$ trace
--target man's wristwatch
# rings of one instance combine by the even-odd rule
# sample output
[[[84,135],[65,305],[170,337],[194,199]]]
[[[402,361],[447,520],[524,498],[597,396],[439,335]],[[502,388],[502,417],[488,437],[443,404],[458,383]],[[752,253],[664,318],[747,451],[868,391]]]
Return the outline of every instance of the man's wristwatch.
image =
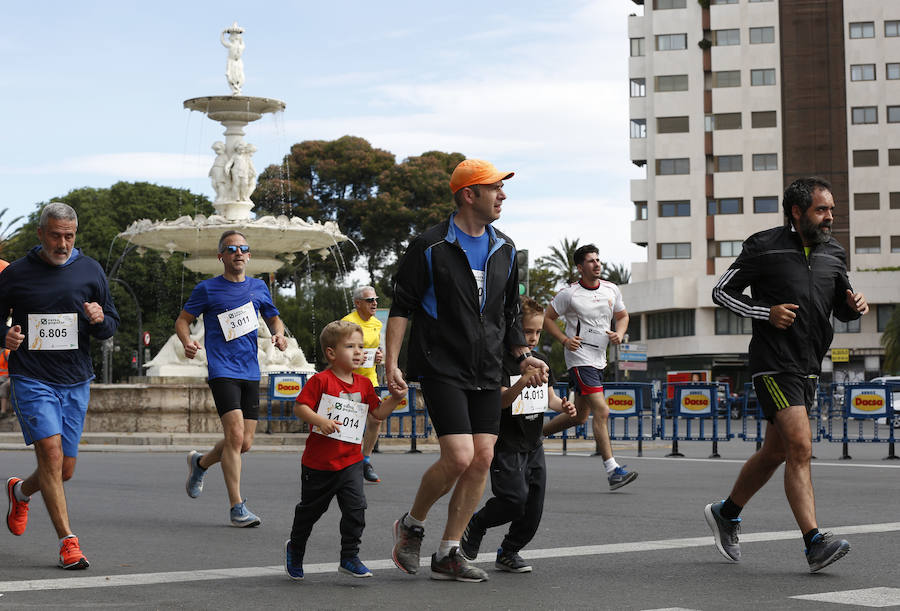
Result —
[[[516,364],[520,364],[524,361],[532,356],[531,353],[526,351],[520,355],[516,358]]]

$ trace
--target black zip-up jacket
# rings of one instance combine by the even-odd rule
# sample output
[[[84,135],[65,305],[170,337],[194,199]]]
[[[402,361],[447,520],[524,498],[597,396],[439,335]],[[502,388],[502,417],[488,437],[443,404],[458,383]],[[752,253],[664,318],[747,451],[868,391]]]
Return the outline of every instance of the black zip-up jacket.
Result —
[[[411,380],[426,378],[447,383],[462,389],[497,389],[501,385],[503,352],[526,344],[522,327],[514,244],[508,236],[488,225],[489,251],[485,267],[484,294],[480,296],[467,256],[459,245],[453,220],[455,213],[447,220],[430,228],[412,240],[393,279],[393,301],[389,316],[412,318],[407,364],[407,378]]]
[[[742,252],[719,280],[712,292],[713,301],[739,315],[752,318],[753,333],[749,349],[751,371],[753,375],[779,372],[806,375],[819,375],[822,360],[833,339],[831,315],[844,322],[859,318],[860,314],[847,304],[846,290],[851,288],[847,275],[845,251],[832,236],[827,242],[812,247],[807,260],[799,234],[790,225],[766,230],[752,235],[743,244]],[[799,304],[793,324],[784,331],[768,323],[770,307],[784,303]],[[751,297],[742,293],[748,285],[751,290]]]

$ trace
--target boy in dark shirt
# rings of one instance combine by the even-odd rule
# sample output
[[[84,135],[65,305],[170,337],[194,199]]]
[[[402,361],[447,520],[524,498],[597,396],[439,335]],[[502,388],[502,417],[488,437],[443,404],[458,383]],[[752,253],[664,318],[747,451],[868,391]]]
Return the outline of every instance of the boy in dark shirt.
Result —
[[[483,536],[488,528],[510,523],[509,530],[497,552],[495,567],[503,571],[519,573],[532,571],[532,567],[525,562],[518,553],[534,537],[542,516],[546,479],[546,468],[542,438],[544,412],[548,408],[574,416],[576,412],[574,405],[553,392],[554,377],[551,371],[548,384],[536,387],[527,386],[532,377],[539,375],[538,369],[530,368],[520,376],[519,367],[509,355],[504,361],[504,381],[501,387],[502,403],[500,430],[490,471],[493,496],[470,520],[460,542],[460,552],[470,561],[475,561]],[[525,297],[522,301],[523,330],[532,354],[546,363],[545,358],[533,350],[538,344],[543,323],[543,307],[531,298]]]

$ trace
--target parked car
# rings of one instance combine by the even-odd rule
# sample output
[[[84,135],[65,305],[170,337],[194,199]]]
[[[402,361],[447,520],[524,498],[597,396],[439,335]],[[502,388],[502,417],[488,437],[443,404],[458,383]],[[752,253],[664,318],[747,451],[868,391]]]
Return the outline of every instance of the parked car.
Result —
[[[880,376],[868,381],[868,382],[889,385],[891,389],[891,402],[894,413],[893,422],[893,427],[900,430],[900,376]],[[879,424],[887,425],[887,418],[881,418],[877,420]]]

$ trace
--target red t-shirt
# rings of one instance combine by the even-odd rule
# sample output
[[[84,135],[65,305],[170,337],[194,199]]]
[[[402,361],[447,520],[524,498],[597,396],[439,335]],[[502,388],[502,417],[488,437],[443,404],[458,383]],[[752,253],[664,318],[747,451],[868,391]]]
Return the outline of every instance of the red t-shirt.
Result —
[[[316,411],[323,394],[367,404],[369,414],[379,406],[380,401],[369,378],[353,373],[353,383],[349,384],[339,379],[329,368],[310,378],[302,389],[296,400]],[[361,445],[334,439],[312,431],[307,439],[301,462],[305,466],[316,470],[335,471],[343,469],[362,460]]]

